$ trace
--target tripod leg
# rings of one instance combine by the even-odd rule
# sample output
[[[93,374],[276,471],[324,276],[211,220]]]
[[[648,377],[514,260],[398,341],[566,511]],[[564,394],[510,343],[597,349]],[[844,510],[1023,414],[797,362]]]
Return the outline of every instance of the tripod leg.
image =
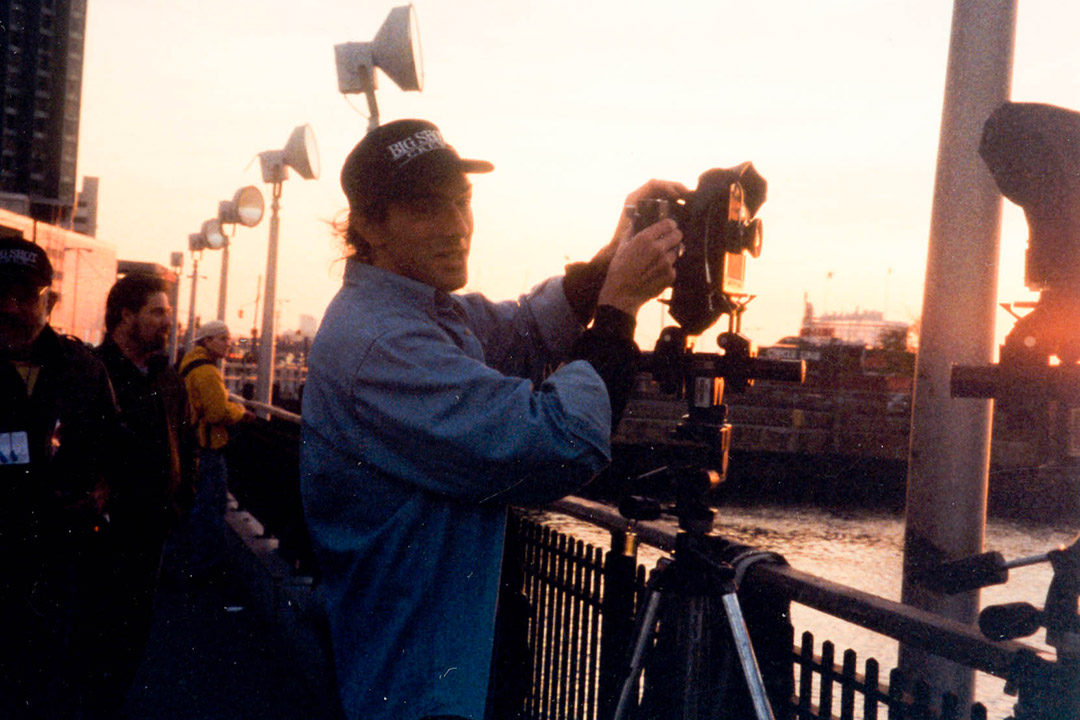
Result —
[[[736,593],[731,592],[721,595],[722,602],[752,702],[757,720],[775,720],[768,700],[764,683],[754,652]]]
[[[653,590],[649,594],[644,615],[640,624],[635,642],[628,675],[623,684],[613,720],[624,720],[627,712],[631,695],[635,692],[643,667],[647,646],[656,627],[656,618],[661,596],[660,592]]]

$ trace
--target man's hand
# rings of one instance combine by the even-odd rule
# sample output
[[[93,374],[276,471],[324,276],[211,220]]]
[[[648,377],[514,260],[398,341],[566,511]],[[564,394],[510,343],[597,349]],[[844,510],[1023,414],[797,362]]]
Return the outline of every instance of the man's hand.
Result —
[[[636,206],[640,200],[650,198],[664,198],[674,201],[689,194],[690,190],[680,183],[653,179],[629,194],[624,203],[624,208]],[[632,225],[632,218],[622,211],[612,240],[600,250],[594,260],[601,260],[607,263],[613,258],[620,243],[630,237]]]
[[[610,305],[634,317],[642,305],[649,300],[656,297],[674,282],[675,275],[674,264],[681,250],[682,234],[672,219],[665,219],[618,243],[598,299],[598,305]]]

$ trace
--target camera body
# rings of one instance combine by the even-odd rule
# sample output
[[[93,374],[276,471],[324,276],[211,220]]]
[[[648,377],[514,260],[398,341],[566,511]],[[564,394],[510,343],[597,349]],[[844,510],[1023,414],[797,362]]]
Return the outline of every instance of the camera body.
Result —
[[[732,168],[708,170],[699,177],[697,189],[678,200],[648,199],[640,201],[634,208],[634,233],[666,217],[674,219],[683,234],[683,252],[675,263],[676,276],[668,303],[671,316],[689,335],[698,335],[715,323],[721,316],[739,310],[739,304],[734,298],[744,295],[746,256],[759,257],[762,244],[762,222],[754,216],[766,199],[767,183],[748,161]]]
[[[748,161],[732,168],[708,170],[699,177],[697,189],[676,200],[644,199],[628,210],[635,234],[667,217],[674,219],[683,234],[683,251],[675,264],[675,275],[668,310],[679,326],[664,328],[652,353],[642,363],[661,393],[685,400],[687,409],[663,447],[649,446],[649,461],[671,456],[668,465],[633,476],[623,487],[619,511],[628,518],[646,519],[660,512],[657,496],[673,495],[681,529],[702,532],[711,527],[713,512],[706,504],[706,495],[725,479],[732,432],[723,401],[725,387],[736,393],[745,391],[756,378],[803,382],[805,363],[758,359],[752,342],[739,332],[741,316],[750,298],[744,288],[746,256],[759,257],[762,241],[762,223],[755,216],[766,197],[767,183]],[[729,328],[717,340],[721,353],[693,352],[692,336],[700,335],[725,314],[730,316]]]

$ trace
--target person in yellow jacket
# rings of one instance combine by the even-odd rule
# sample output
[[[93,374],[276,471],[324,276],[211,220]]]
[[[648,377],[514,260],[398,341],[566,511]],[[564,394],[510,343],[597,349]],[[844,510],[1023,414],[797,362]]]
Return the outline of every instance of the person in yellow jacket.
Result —
[[[253,419],[254,415],[241,404],[229,400],[223,377],[216,364],[228,354],[231,343],[229,329],[223,321],[214,320],[201,325],[195,333],[194,347],[180,360],[179,371],[185,382],[189,400],[191,426],[195,427],[199,450],[199,481],[194,502],[189,517],[188,537],[189,543],[188,574],[196,580],[212,580],[220,575],[224,548],[224,517],[226,508],[227,474],[225,451],[229,436],[229,427]]]

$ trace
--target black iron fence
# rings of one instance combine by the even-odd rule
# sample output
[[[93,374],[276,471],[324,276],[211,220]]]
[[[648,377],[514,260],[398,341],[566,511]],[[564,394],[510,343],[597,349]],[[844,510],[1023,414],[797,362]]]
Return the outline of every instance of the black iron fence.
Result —
[[[964,707],[954,696],[935,697],[925,685],[909,683],[894,669],[885,682],[876,660],[867,658],[860,670],[855,652],[843,650],[838,663],[836,650],[829,640],[819,644],[806,632],[796,646],[788,608],[794,601],[982,672],[1008,679],[1027,698],[1029,718],[1056,717],[1030,710],[1076,682],[1077,670],[1039,656],[1023,643],[986,641],[975,629],[800,572],[781,564],[760,563],[749,568],[738,587],[747,622],[776,718],[904,718],[934,720],[988,717],[983,705]],[[523,720],[611,720],[628,670],[637,613],[644,597],[647,576],[636,556],[637,541],[671,552],[674,547],[674,532],[654,523],[638,523],[629,534],[626,520],[610,508],[585,500],[568,498],[553,508],[611,531],[612,545],[606,551],[550,529],[531,515],[515,514],[515,555],[506,561],[520,571],[520,590],[528,601],[529,687],[521,716]],[[230,450],[231,491],[274,537],[296,573],[317,576],[299,502],[297,464],[299,436],[291,417],[276,423],[259,423]],[[745,689],[737,683],[732,692],[732,708],[745,708]],[[645,690],[636,687],[634,701],[647,691],[650,668],[645,666]],[[729,714],[724,717],[751,717],[747,714]]]
[[[537,720],[609,720],[614,714],[616,697],[628,673],[631,644],[637,630],[633,619],[645,592],[646,569],[637,563],[625,534],[615,533],[613,549],[605,552],[527,518],[518,519],[523,546],[524,588],[534,612],[528,638],[533,652],[532,689],[526,702],[524,717]],[[790,597],[761,571],[748,573],[738,593],[776,717],[830,720],[834,718],[898,718],[946,720],[967,717],[977,720],[988,717],[981,703],[965,709],[951,693],[936,699],[924,684],[909,685],[897,669],[889,673],[889,682],[883,684],[877,660],[868,659],[859,673],[855,651],[846,650],[838,664],[833,643],[825,640],[817,650],[813,634],[804,631],[798,648],[791,641],[793,633],[785,608]],[[944,643],[957,629],[953,627],[941,636]],[[730,702],[746,704],[735,691]],[[752,717],[743,711],[723,717]],[[974,642],[991,643],[969,636]],[[921,621],[935,623],[932,617]]]
[[[528,646],[531,652],[531,678],[526,705],[526,716],[539,718],[595,720],[600,694],[600,650],[604,563],[600,550],[524,519],[518,519],[517,531],[521,549],[522,587],[531,610],[527,633]]]

